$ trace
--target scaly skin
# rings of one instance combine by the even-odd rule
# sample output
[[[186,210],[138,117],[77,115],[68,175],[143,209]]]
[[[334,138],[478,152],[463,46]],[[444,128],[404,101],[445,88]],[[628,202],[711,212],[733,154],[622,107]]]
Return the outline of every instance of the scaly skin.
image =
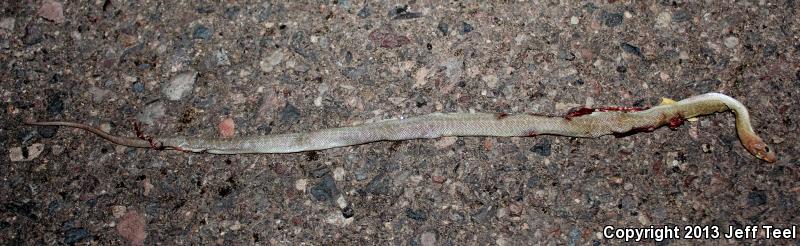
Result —
[[[280,134],[231,138],[163,137],[144,137],[134,138],[115,136],[93,127],[79,123],[55,121],[49,122],[30,122],[26,124],[45,126],[63,126],[79,128],[96,134],[103,138],[120,145],[143,148],[150,147],[219,154],[266,153],[289,153],[334,148],[387,140],[402,140],[428,138],[437,138],[445,136],[493,136],[500,137],[550,135],[577,137],[597,137],[605,135],[623,136],[639,132],[650,132],[662,126],[678,127],[685,119],[731,110],[735,115],[737,133],[744,147],[757,158],[769,162],[776,162],[776,155],[769,146],[753,132],[747,108],[738,101],[726,95],[717,93],[707,93],[682,100],[671,104],[645,109],[613,107],[609,108],[583,109],[563,116],[449,113],[436,113],[412,118],[389,120],[356,126],[326,129],[312,132]]]

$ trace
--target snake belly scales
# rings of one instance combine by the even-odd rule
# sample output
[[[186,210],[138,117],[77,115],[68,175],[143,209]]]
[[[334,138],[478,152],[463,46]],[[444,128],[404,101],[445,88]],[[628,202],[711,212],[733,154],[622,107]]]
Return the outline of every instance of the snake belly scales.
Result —
[[[168,137],[127,137],[112,135],[97,128],[81,123],[59,121],[37,122],[25,122],[30,125],[47,126],[62,126],[78,128],[88,131],[116,144],[141,148],[174,149],[184,151],[217,154],[270,153],[288,153],[319,150],[356,145],[378,141],[435,138],[450,136],[528,137],[540,135],[555,135],[586,138],[591,138],[607,135],[623,136],[639,132],[649,132],[663,126],[678,127],[684,120],[731,110],[735,116],[735,123],[738,136],[743,146],[758,159],[769,162],[775,162],[777,158],[774,152],[753,130],[748,111],[742,103],[726,95],[718,93],[706,93],[675,102],[666,103],[650,108],[609,107],[603,108],[582,108],[571,112],[563,116],[548,116],[532,114],[522,114],[516,115],[481,113],[434,113],[421,116],[381,121],[354,126],[326,129],[310,132],[247,136],[232,138],[208,138],[184,136]]]

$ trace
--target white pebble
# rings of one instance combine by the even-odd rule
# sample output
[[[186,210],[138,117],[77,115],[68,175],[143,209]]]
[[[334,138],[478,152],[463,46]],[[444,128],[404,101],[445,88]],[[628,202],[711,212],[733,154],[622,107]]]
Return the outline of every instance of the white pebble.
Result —
[[[579,24],[579,18],[576,16],[572,16],[570,19],[570,24],[575,25]]]
[[[308,182],[308,180],[306,179],[298,179],[295,183],[295,189],[305,192],[307,188]]]
[[[724,39],[724,45],[729,48],[734,48],[738,45],[739,41],[739,39],[738,38],[734,36],[731,36]]]
[[[333,171],[333,176],[334,180],[338,181],[342,181],[344,178],[345,174],[345,170],[341,167],[336,167]]]

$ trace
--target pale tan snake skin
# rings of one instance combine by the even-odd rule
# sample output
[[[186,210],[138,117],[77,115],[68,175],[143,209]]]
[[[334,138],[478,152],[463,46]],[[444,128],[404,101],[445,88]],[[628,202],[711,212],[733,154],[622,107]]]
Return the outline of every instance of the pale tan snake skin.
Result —
[[[131,147],[176,149],[186,151],[222,154],[263,153],[288,153],[327,149],[361,144],[378,141],[435,138],[446,136],[489,136],[500,137],[548,135],[555,135],[577,137],[597,137],[605,135],[625,135],[638,132],[648,132],[665,125],[676,128],[683,120],[730,110],[735,114],[737,133],[744,147],[757,158],[769,162],[775,162],[777,158],[773,150],[753,131],[748,111],[742,103],[726,95],[718,93],[706,93],[669,104],[664,104],[647,109],[612,107],[577,110],[564,116],[546,116],[530,114],[513,115],[480,113],[437,113],[402,119],[389,120],[349,127],[333,128],[310,132],[237,137],[238,138],[203,138],[183,136],[173,137],[144,137],[136,138],[115,136],[93,127],[79,123],[58,121],[42,122],[27,122],[31,125],[75,127],[92,132],[114,143]]]

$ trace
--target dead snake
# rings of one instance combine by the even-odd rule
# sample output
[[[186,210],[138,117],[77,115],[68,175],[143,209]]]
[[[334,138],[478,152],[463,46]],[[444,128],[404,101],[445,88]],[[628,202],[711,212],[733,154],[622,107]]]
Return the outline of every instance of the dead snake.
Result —
[[[609,107],[603,108],[582,108],[571,112],[563,116],[550,116],[531,114],[509,115],[505,114],[471,113],[436,113],[415,117],[389,120],[348,127],[334,128],[304,133],[294,133],[238,137],[240,138],[207,138],[180,136],[174,137],[146,137],[139,134],[138,138],[115,136],[94,127],[79,123],[58,121],[42,122],[28,122],[26,124],[44,126],[62,126],[78,128],[94,133],[107,140],[117,144],[131,147],[167,149],[218,154],[264,153],[289,153],[334,148],[387,140],[403,140],[429,138],[437,138],[445,136],[495,136],[499,137],[553,135],[588,138],[609,135],[623,136],[639,132],[649,132],[666,125],[673,128],[682,124],[684,120],[700,116],[731,110],[735,115],[737,133],[742,144],[755,157],[768,162],[776,162],[776,156],[772,149],[753,131],[747,109],[742,103],[726,95],[718,93],[709,93],[695,96],[676,102],[666,103],[650,108]]]

